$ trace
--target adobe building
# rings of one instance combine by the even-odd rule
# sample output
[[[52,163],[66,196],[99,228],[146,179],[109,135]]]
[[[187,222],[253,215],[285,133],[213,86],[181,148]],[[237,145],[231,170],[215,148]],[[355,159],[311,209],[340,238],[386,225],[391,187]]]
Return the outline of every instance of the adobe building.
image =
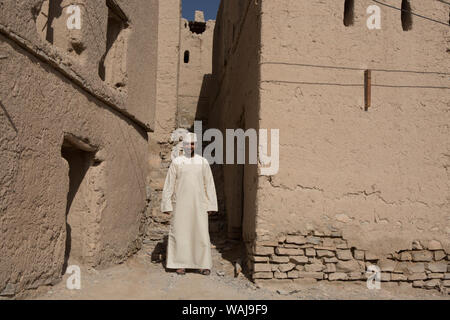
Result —
[[[140,248],[143,240],[161,243],[168,231],[170,216],[160,213],[161,194],[175,141],[171,137],[176,128],[192,129],[194,120],[203,120],[203,128],[232,129],[268,129],[279,129],[279,172],[267,176],[261,163],[212,165],[222,219],[224,213],[227,223],[210,218],[210,232],[245,242],[247,267],[254,281],[294,281],[311,278],[320,281],[365,281],[368,266],[380,266],[382,281],[411,283],[414,287],[437,288],[449,287],[450,222],[449,217],[449,125],[449,6],[437,0],[383,0],[387,7],[371,0],[301,1],[222,1],[216,21],[206,21],[200,11],[192,22],[181,18],[181,0],[105,0],[95,5],[87,1],[48,0],[8,1],[0,3],[0,283],[0,297],[12,297],[32,289],[59,281],[69,263],[101,268],[122,262]],[[381,29],[367,29],[368,7],[377,4],[380,9]],[[77,9],[81,18],[81,28],[76,23]]]
[[[448,5],[440,1],[388,0],[379,5],[382,29],[369,29],[367,8],[378,3],[369,0],[307,1],[236,1],[221,1],[214,34],[213,64],[214,92],[210,93],[209,127],[224,129],[279,129],[279,172],[269,176],[261,174],[261,165],[223,165],[224,187],[230,234],[240,234],[246,243],[250,269],[254,280],[275,279],[359,280],[366,281],[366,267],[373,264],[380,267],[382,281],[405,282],[428,288],[449,287],[450,257],[450,182],[449,177],[450,155],[450,83]]]
[[[195,120],[207,121],[209,105],[209,83],[212,71],[212,48],[215,20],[210,20],[205,22],[203,11],[196,11],[195,19],[193,22],[182,18],[181,25],[180,60],[178,102],[178,126],[181,128],[190,128],[193,124]]]
[[[6,297],[59,281],[69,263],[101,268],[122,262],[139,249],[145,232],[145,213],[148,202],[146,187],[148,170],[148,133],[155,128],[158,16],[158,0],[122,0],[92,1],[80,0],[73,6],[71,1],[36,0],[18,1],[7,0],[0,3],[0,228],[0,295]]]
[[[155,118],[155,129],[149,137],[150,154],[149,165],[149,191],[151,195],[150,208],[148,213],[147,236],[149,241],[162,241],[167,234],[170,222],[170,216],[161,212],[160,207],[162,192],[168,168],[170,164],[172,150],[178,142],[172,139],[172,135],[178,128],[193,130],[194,120],[202,120],[206,128],[208,120],[212,66],[212,52],[215,21],[211,20],[205,21],[203,11],[195,11],[195,18],[192,22],[182,18],[182,4],[180,0],[167,0],[159,3],[158,54],[157,89],[157,100]],[[216,179],[219,200],[221,197],[220,186],[221,176],[220,166],[212,166]],[[223,223],[210,221],[210,231],[219,232]],[[161,245],[162,253],[165,245]],[[223,206],[221,199],[219,203]]]

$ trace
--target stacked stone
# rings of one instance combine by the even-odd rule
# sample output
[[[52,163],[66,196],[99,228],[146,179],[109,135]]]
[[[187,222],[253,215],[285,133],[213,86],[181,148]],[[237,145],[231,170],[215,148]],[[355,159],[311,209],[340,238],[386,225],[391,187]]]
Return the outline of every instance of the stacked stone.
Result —
[[[450,255],[444,251],[440,242],[433,240],[423,244],[418,241],[413,242],[412,250],[404,250],[390,255],[387,259],[383,259],[379,261],[379,265],[385,280],[386,281],[403,281],[412,282],[413,287],[425,288],[430,289],[437,288],[450,287]]]
[[[442,248],[439,242],[431,241],[426,250],[421,247],[416,247],[412,250],[407,250],[392,254],[386,258],[381,258],[371,252],[350,247],[346,241],[339,232],[333,232],[327,235],[316,232],[308,235],[296,234],[290,234],[279,237],[277,241],[255,241],[249,251],[248,267],[252,272],[253,279],[295,279],[304,278],[333,281],[339,280],[352,281],[365,280],[373,273],[366,273],[367,267],[371,265],[378,266],[381,271],[381,281],[403,281],[413,283],[413,287],[436,288],[450,286],[449,280],[450,272],[449,256]]]

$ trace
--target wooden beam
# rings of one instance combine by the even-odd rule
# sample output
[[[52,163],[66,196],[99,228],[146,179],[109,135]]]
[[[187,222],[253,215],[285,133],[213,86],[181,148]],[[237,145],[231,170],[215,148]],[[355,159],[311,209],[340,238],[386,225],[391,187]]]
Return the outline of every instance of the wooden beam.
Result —
[[[365,70],[364,77],[365,98],[365,111],[369,111],[368,110],[371,106],[371,70]]]

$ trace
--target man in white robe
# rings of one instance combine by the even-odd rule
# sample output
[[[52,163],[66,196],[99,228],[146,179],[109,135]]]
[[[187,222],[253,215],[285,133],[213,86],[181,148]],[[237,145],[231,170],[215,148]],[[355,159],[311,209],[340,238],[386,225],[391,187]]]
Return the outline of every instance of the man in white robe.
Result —
[[[173,159],[168,171],[162,195],[161,212],[172,213],[167,250],[166,267],[170,269],[177,269],[177,274],[185,274],[185,269],[200,269],[202,274],[209,275],[212,264],[211,247],[208,224],[208,215],[218,210],[216,192],[212,173],[208,161],[200,155],[194,153],[196,138],[195,133],[188,133],[183,140],[184,154]]]

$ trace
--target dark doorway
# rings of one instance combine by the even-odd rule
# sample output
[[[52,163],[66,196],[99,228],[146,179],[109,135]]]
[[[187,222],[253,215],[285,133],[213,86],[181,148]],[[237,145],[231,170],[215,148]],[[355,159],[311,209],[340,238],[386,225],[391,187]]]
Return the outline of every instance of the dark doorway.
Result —
[[[62,157],[67,161],[69,168],[69,190],[67,196],[67,202],[65,215],[66,217],[66,245],[64,261],[62,273],[65,274],[68,264],[69,257],[74,257],[78,259],[82,258],[83,220],[83,211],[79,210],[79,208],[73,208],[74,201],[83,202],[83,195],[79,193],[83,181],[90,166],[93,165],[95,152],[84,150],[78,145],[69,139],[65,139],[61,151]]]

